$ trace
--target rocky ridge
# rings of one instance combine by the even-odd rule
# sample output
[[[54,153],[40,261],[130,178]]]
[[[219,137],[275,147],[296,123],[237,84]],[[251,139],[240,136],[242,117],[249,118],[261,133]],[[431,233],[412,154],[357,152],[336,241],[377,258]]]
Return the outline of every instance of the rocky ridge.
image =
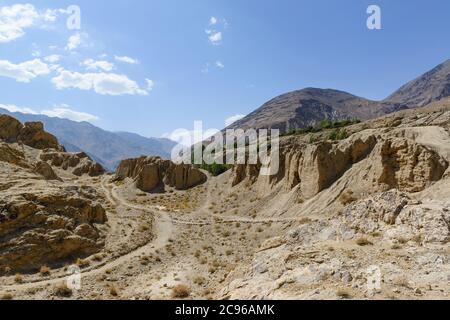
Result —
[[[168,160],[164,160],[158,157],[140,157],[142,158],[124,160],[120,164],[116,172],[114,180],[119,181],[129,178],[133,179],[137,188],[146,192],[150,192],[160,187],[164,188],[165,186],[174,188],[178,190],[185,190],[199,185],[205,182],[207,178],[206,174],[200,170],[190,165],[176,164]]]

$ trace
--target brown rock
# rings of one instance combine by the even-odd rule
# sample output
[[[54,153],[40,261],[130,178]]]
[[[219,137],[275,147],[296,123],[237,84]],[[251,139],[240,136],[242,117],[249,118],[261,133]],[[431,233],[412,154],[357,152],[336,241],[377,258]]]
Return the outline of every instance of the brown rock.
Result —
[[[14,118],[7,115],[0,115],[0,139],[4,140],[7,142],[16,142],[19,135],[23,127],[23,126],[19,121]]]
[[[123,180],[126,178],[131,178],[135,180],[136,187],[144,191],[149,192],[153,190],[160,185],[166,185],[181,190],[189,189],[205,182],[207,178],[205,174],[200,170],[190,165],[176,164],[168,160],[164,160],[158,157],[143,157],[135,159],[128,159],[121,162],[116,172],[115,180]]]
[[[34,148],[41,149],[45,149],[49,148],[54,149],[61,149],[61,147],[59,146],[57,138],[49,133],[44,131],[43,123],[38,122],[27,122],[22,129],[17,139],[24,144]]]
[[[41,161],[49,162],[52,166],[59,167],[65,170],[71,171],[75,176],[81,176],[86,174],[92,177],[102,175],[105,171],[103,167],[99,164],[94,162],[84,153],[76,153],[58,152],[51,150],[45,150],[40,156]]]
[[[34,171],[35,169],[35,172],[41,175],[47,180],[61,180],[56,174],[53,170],[51,166],[47,163],[42,161],[39,161],[35,166]]]

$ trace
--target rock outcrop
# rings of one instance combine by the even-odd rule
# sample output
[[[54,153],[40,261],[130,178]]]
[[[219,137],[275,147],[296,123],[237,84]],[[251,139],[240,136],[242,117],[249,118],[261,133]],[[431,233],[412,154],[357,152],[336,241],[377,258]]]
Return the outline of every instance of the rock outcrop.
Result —
[[[135,179],[136,187],[143,191],[149,192],[154,191],[157,187],[166,186],[172,187],[178,190],[183,190],[191,188],[206,182],[207,177],[202,171],[190,165],[176,164],[168,160],[164,160],[158,157],[142,157],[140,158],[123,160],[116,171],[115,180],[123,180],[126,178],[130,178]]]
[[[50,150],[44,150],[44,152],[40,155],[40,159],[45,162],[46,162],[55,167],[58,167],[64,170],[72,172],[74,175],[79,176],[86,174],[92,177],[102,175],[105,171],[103,167],[100,164],[93,162],[87,154],[83,152],[79,153],[75,153],[57,152]]]
[[[8,195],[0,201],[0,270],[7,268],[17,271],[25,271],[38,269],[43,265],[49,265],[62,263],[66,260],[87,256],[99,251],[104,245],[103,237],[96,225],[105,223],[107,219],[105,212],[102,206],[83,196],[74,188],[70,190],[49,189],[18,195]]]
[[[28,122],[23,125],[16,119],[7,115],[0,115],[0,138],[6,142],[11,143],[18,142],[37,149],[45,149],[50,148],[52,149],[63,150],[64,148],[58,144],[57,138],[45,131],[42,123],[38,122]]]
[[[251,183],[269,183],[266,187],[267,191],[276,183],[283,181],[287,190],[297,189],[304,199],[310,199],[331,186],[350,170],[364,178],[357,183],[364,183],[369,188],[366,192],[386,191],[395,188],[401,191],[418,192],[423,190],[434,182],[441,179],[449,166],[448,161],[436,151],[416,141],[421,132],[414,129],[398,129],[388,134],[381,134],[373,130],[366,130],[338,143],[327,141],[309,144],[288,142],[281,145],[280,150],[280,171],[276,176],[267,178],[259,176],[260,166],[250,165],[238,165],[234,167],[231,182],[233,187],[244,181]],[[354,166],[361,163],[357,168]]]
[[[53,170],[53,168],[47,163],[42,161],[38,161],[40,162],[36,163],[35,168],[34,167],[35,172],[41,175],[47,180],[61,180],[56,174]]]

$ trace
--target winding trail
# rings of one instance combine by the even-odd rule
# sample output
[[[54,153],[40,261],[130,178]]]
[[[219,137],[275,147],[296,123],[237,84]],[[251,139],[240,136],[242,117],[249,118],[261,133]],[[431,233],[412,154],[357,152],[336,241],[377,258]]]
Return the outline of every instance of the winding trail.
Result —
[[[300,221],[302,219],[296,218],[278,218],[256,219],[250,219],[242,217],[224,218],[217,215],[213,215],[211,220],[200,219],[198,220],[186,220],[173,217],[173,213],[160,210],[156,210],[140,205],[131,203],[119,196],[117,192],[118,186],[110,187],[108,182],[109,176],[104,176],[101,182],[101,186],[108,201],[115,206],[121,206],[149,213],[154,217],[154,225],[153,230],[155,237],[152,241],[122,256],[117,257],[111,260],[85,268],[81,272],[82,277],[92,276],[105,273],[108,270],[117,267],[133,258],[154,253],[159,249],[164,248],[169,242],[175,225],[204,226],[218,224],[238,223],[253,224],[280,223]],[[68,275],[63,275],[50,279],[38,280],[17,284],[1,286],[0,289],[9,291],[30,289],[37,286],[56,285],[67,279]],[[207,199],[205,203],[196,213],[204,211],[210,201],[210,191],[208,191]]]
[[[160,219],[160,215],[156,214],[154,216],[154,225],[153,230],[155,237],[152,241],[122,256],[117,257],[112,260],[85,268],[81,272],[82,277],[92,276],[100,274],[104,274],[107,270],[114,268],[129,261],[129,260],[142,255],[147,255],[155,253],[159,249],[164,248],[168,243],[173,231],[173,224],[170,219]],[[50,279],[38,280],[17,284],[0,286],[0,289],[9,291],[22,290],[33,288],[37,286],[56,285],[67,279],[69,275],[65,275]],[[108,201],[114,204],[121,203],[121,200],[115,199],[113,193],[109,193],[109,190],[104,183],[107,177],[102,180],[102,187],[104,190]],[[144,210],[147,212],[155,213],[148,210]],[[134,205],[133,209],[138,209]]]

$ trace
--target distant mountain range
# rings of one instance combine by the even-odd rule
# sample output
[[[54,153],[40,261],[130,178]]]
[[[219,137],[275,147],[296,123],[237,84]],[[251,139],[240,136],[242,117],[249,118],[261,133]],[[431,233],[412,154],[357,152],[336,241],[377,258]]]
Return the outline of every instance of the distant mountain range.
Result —
[[[87,122],[77,122],[65,119],[49,117],[44,115],[37,115],[12,112],[0,108],[0,113],[11,115],[22,122],[37,121],[44,123],[45,130],[56,136],[61,144],[70,152],[76,152],[83,151],[89,154],[90,157],[101,164],[108,170],[113,171],[117,167],[121,160],[146,155],[159,156],[166,159],[170,159],[172,148],[177,144],[169,139],[151,138],[146,138],[133,133],[123,132],[110,132],[97,127]]]
[[[284,94],[274,98],[252,113],[227,128],[255,129],[266,128],[280,129],[282,133],[291,129],[304,128],[326,119],[340,120],[345,119],[353,119],[366,120],[404,109],[422,107],[430,103],[450,96],[450,59],[437,67],[403,86],[383,101],[375,101],[356,96],[346,92],[329,89],[308,88]],[[0,108],[0,113],[9,114],[23,122],[32,121],[40,121],[44,123],[46,130],[56,136],[60,142],[67,150],[72,152],[85,151],[96,161],[100,163],[109,170],[114,170],[123,159],[147,155],[159,156],[163,158],[170,158],[171,151],[176,143],[168,139],[146,138],[129,132],[111,132],[103,130],[87,122],[76,122],[65,119],[53,118],[47,116],[18,113],[13,113]]]
[[[253,128],[257,129],[266,128],[279,129],[284,132],[294,129],[307,127],[325,119],[333,119],[337,120],[348,119],[355,119],[366,120],[404,109],[422,107],[432,102],[450,96],[450,60],[447,61],[421,76],[405,85],[383,101],[374,101],[355,96],[350,93],[329,89],[308,88],[284,94],[274,98],[252,113],[231,125],[230,129],[240,128],[245,129]]]

